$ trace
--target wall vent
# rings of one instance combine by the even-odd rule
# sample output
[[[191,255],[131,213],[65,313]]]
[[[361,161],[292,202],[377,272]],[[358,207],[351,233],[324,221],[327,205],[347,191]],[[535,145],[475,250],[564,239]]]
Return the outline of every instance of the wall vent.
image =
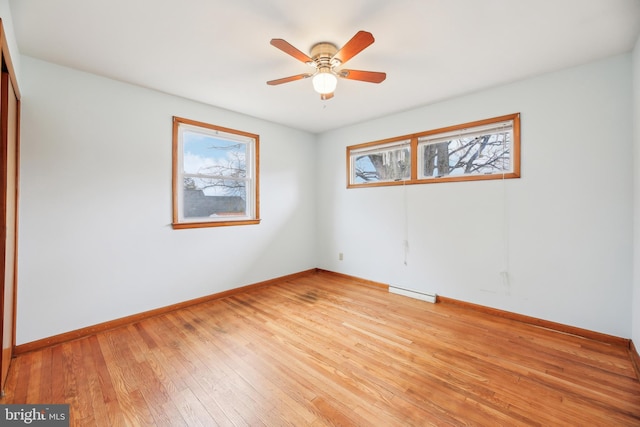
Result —
[[[389,292],[392,293],[401,295],[425,301],[432,303],[436,303],[437,296],[436,294],[432,294],[420,292],[392,286],[389,286]]]

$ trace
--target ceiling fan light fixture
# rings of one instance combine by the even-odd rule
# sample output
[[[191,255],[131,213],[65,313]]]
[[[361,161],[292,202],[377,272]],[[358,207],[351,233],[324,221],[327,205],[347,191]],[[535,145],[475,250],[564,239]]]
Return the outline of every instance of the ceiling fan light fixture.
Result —
[[[321,94],[327,94],[332,93],[335,91],[337,84],[337,79],[336,75],[332,72],[330,68],[322,68],[318,70],[318,72],[312,79],[312,83],[315,91]]]

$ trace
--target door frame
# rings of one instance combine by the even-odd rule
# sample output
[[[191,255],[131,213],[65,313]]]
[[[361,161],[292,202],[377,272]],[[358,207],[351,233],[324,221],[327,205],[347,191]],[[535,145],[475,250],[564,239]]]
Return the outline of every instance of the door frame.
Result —
[[[11,85],[15,97],[16,107],[15,127],[15,140],[9,140],[8,128],[10,124],[8,114],[9,95],[8,90],[2,90],[0,94],[0,135],[2,152],[0,156],[0,171],[2,171],[4,183],[0,189],[1,200],[0,219],[0,234],[2,238],[0,242],[0,395],[4,396],[4,388],[16,344],[17,275],[18,263],[18,225],[20,150],[20,114],[21,108],[20,97],[15,71],[10,56],[4,26],[0,17],[0,65],[2,73],[2,80],[1,89],[7,89]],[[15,144],[15,175],[12,179],[16,181],[14,188],[8,188],[7,183],[8,148],[9,144]],[[6,224],[7,218],[7,193],[14,191],[14,224]],[[10,336],[9,360],[5,361],[4,336],[5,321],[11,322]],[[9,319],[5,319],[5,290],[8,285],[12,287],[11,315]],[[6,254],[8,245],[13,245],[14,256],[12,265],[6,265]],[[7,268],[13,269],[13,278],[12,283],[5,283],[5,276]],[[7,242],[7,231],[5,227],[14,227],[13,234],[13,242]]]

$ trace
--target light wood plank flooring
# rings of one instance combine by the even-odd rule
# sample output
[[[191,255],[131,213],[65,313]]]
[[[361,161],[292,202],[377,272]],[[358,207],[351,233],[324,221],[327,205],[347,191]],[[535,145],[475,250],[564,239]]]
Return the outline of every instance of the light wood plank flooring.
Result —
[[[70,403],[72,425],[84,426],[324,426],[328,425],[395,426],[459,425],[552,426],[640,426],[640,388],[626,348],[564,334],[448,304],[432,304],[389,293],[381,289],[359,285],[335,275],[320,273],[162,315],[83,339],[21,355],[14,360],[2,403]]]

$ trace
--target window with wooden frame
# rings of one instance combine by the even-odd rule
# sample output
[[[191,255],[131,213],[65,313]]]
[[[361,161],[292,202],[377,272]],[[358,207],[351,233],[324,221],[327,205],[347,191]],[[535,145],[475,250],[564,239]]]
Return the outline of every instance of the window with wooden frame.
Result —
[[[408,184],[514,178],[520,177],[520,117],[519,113],[393,138],[347,147],[347,164],[348,188]]]
[[[173,224],[174,229],[255,224],[259,223],[259,188],[258,184],[259,156],[259,136],[254,134],[177,117],[173,117]]]

